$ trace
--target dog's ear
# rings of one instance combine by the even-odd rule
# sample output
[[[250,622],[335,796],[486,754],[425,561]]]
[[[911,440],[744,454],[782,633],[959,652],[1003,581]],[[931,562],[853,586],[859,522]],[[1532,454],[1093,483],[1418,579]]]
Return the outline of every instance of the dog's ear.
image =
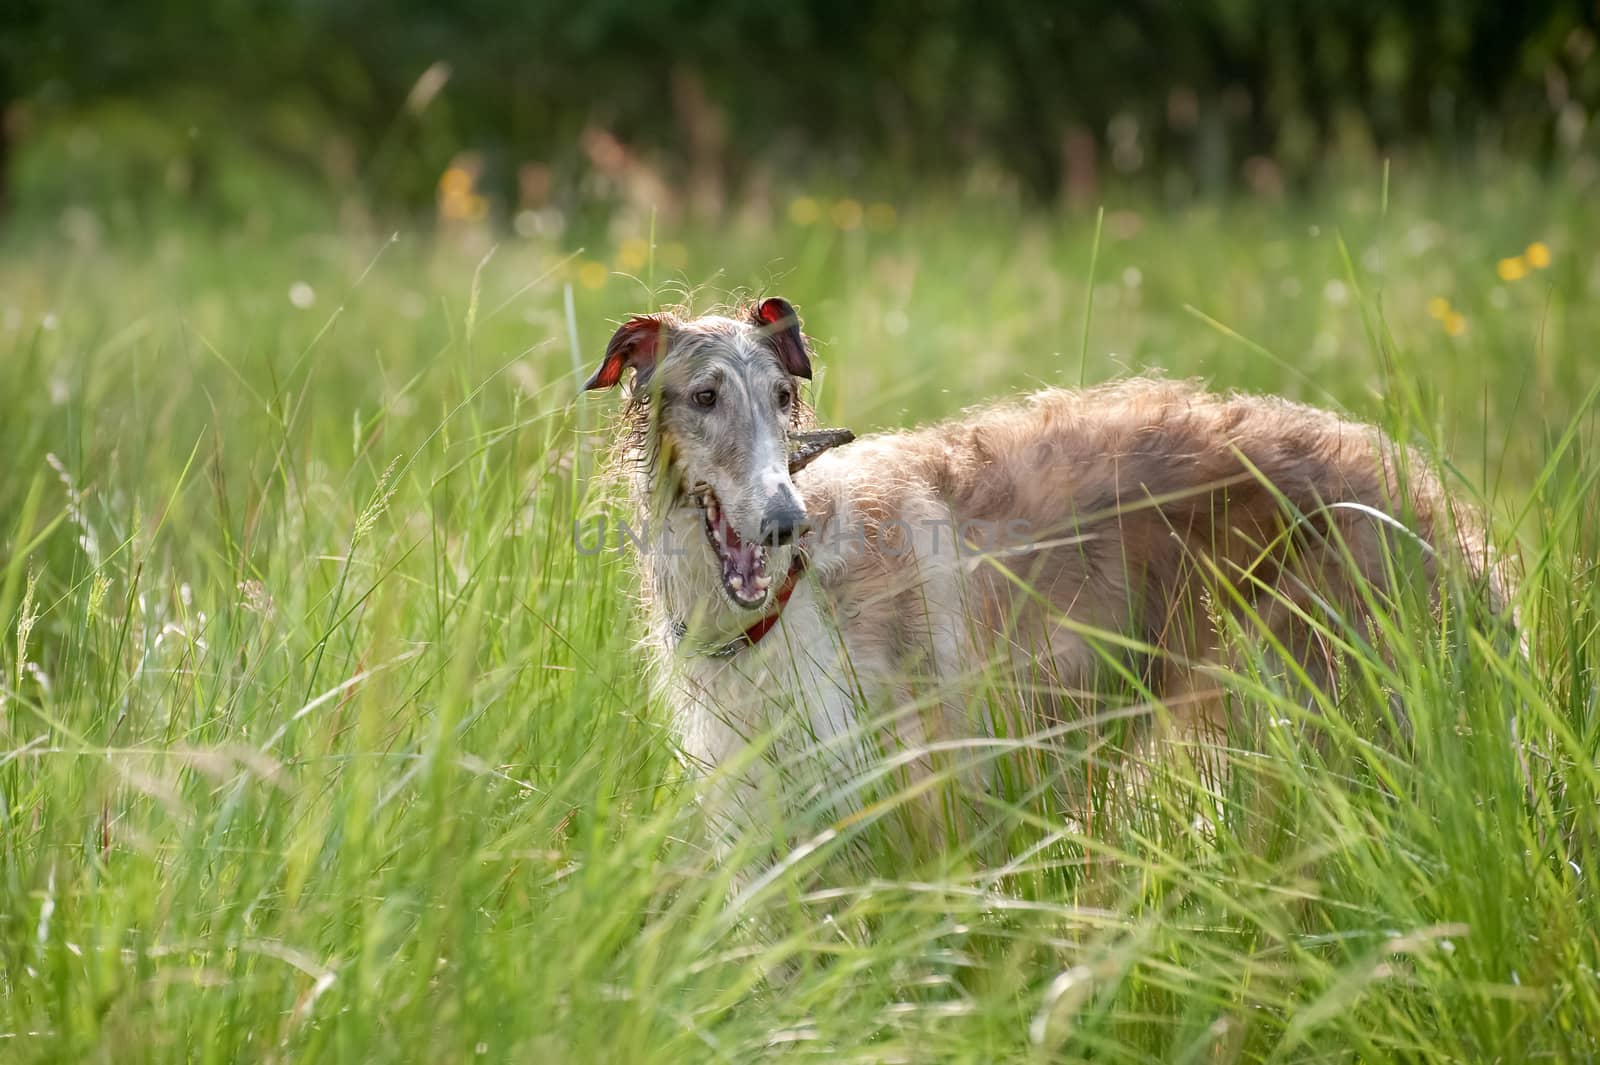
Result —
[[[609,342],[602,362],[590,379],[582,386],[582,390],[608,389],[618,384],[625,369],[631,367],[636,371],[635,384],[643,381],[653,370],[664,345],[667,322],[655,316],[643,315],[632,317],[618,328]]]
[[[793,376],[809,380],[812,376],[809,352],[800,328],[800,321],[792,305],[782,298],[770,297],[757,303],[752,312],[755,323],[773,340],[781,365]]]

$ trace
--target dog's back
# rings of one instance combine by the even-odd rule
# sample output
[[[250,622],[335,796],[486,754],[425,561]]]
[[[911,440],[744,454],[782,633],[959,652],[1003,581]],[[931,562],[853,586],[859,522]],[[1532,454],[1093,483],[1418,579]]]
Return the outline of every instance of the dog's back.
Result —
[[[800,481],[814,513],[845,513],[865,527],[869,544],[894,538],[883,529],[947,512],[964,554],[956,571],[942,562],[934,538],[920,537],[916,552],[875,551],[834,567],[836,584],[872,585],[908,640],[928,645],[933,610],[959,609],[981,641],[1009,648],[1020,666],[1047,669],[1053,681],[1071,689],[1089,685],[1110,654],[1137,669],[1160,695],[1180,694],[1195,684],[1195,667],[1217,661],[1223,613],[1287,651],[1316,683],[1331,683],[1334,657],[1320,634],[1360,620],[1374,588],[1386,595],[1408,571],[1433,593],[1437,587],[1439,553],[1456,553],[1486,582],[1494,575],[1481,527],[1471,511],[1452,504],[1423,460],[1376,430],[1319,410],[1272,398],[1214,395],[1187,383],[1137,379],[1081,391],[1049,390],[933,427],[869,437],[822,461]],[[955,572],[960,592],[939,588],[944,574]],[[907,626],[906,611],[923,617]]]

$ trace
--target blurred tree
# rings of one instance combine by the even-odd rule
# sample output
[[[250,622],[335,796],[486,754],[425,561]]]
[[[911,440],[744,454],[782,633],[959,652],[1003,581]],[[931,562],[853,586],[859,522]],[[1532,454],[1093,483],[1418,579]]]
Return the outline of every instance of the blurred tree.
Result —
[[[10,203],[10,164],[17,127],[21,121],[20,113],[21,101],[25,93],[37,80],[29,58],[29,49],[36,45],[44,18],[43,0],[12,0],[0,8],[0,216],[4,215]]]
[[[723,189],[769,174],[884,172],[957,179],[981,166],[1011,174],[1037,197],[1095,185],[1102,169],[1209,192],[1245,182],[1260,189],[1311,182],[1353,128],[1381,150],[1467,151],[1486,137],[1537,156],[1551,152],[1558,120],[1579,131],[1600,100],[1573,34],[1592,36],[1598,12],[1590,0],[1414,0],[1333,0],[1313,5],[1256,0],[1074,0],[1005,0],[981,6],[954,0],[800,0],[777,6],[755,0],[651,0],[177,0],[111,5],[95,0],[6,0],[0,7],[0,100],[49,118],[108,99],[130,100],[181,123],[220,122],[264,154],[377,204],[425,205],[446,163],[463,148],[485,152],[485,181],[513,200],[520,163],[533,159],[571,189],[600,154],[619,170],[642,167],[714,210]],[[190,194],[205,194],[204,138],[192,149]],[[0,174],[10,146],[0,132]]]

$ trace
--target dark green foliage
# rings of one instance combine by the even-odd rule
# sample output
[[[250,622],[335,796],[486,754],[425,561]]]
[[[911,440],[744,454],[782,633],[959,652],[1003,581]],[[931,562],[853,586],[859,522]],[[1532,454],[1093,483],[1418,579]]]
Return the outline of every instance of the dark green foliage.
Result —
[[[330,0],[326,2],[11,0],[0,14],[0,92],[37,120],[123,98],[169,118],[179,129],[214,124],[245,136],[262,154],[314,174],[341,193],[412,206],[428,203],[442,167],[461,148],[486,151],[488,181],[513,202],[521,162],[549,164],[570,188],[584,171],[581,138],[585,128],[603,128],[654,164],[672,185],[734,186],[813,173],[960,179],[986,167],[1033,196],[1093,195],[1098,180],[1143,180],[1176,199],[1242,184],[1267,192],[1306,184],[1325,170],[1330,154],[1404,151],[1423,142],[1446,157],[1505,149],[1549,160],[1577,147],[1600,95],[1592,5],[1554,1],[1428,0],[1400,5],[1364,0],[1299,5],[1247,0],[960,3],[724,2],[441,0]],[[448,83],[437,97],[413,92],[425,71],[449,69]]]

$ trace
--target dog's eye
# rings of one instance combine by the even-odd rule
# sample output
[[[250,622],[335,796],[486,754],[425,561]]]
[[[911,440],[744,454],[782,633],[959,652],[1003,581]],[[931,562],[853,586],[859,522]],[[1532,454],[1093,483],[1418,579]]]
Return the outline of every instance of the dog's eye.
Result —
[[[697,405],[703,408],[711,408],[715,405],[716,399],[716,392],[712,389],[703,389],[693,393],[692,398]]]
[[[777,396],[777,400],[780,408],[786,410],[789,408],[793,400],[793,390],[787,386],[783,386],[778,389]]]

